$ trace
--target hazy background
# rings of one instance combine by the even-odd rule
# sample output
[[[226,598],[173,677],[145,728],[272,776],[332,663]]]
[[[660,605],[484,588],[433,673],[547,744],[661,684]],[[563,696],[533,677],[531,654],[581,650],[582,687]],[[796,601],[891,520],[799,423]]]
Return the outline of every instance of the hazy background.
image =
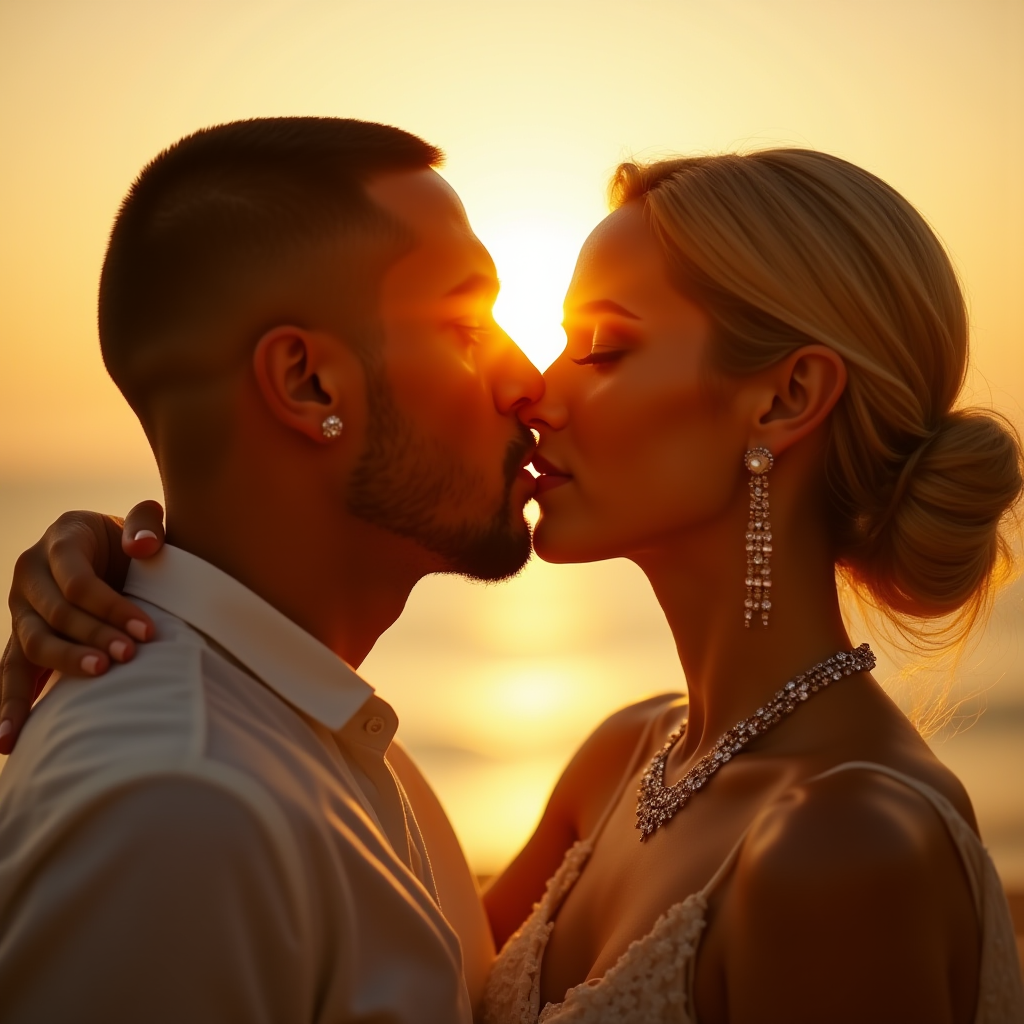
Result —
[[[620,158],[792,144],[824,149],[864,165],[901,190],[935,226],[953,255],[970,297],[975,342],[970,397],[1021,420],[1024,403],[1024,2],[1020,0],[585,0],[364,0],[357,2],[82,0],[0,0],[0,591],[6,592],[13,558],[63,508],[81,506],[121,512],[140,497],[160,496],[154,468],[141,431],[101,367],[94,325],[95,288],[109,225],[134,174],[161,148],[199,126],[248,116],[296,114],[341,115],[397,123],[442,146],[449,156],[445,174],[463,196],[474,226],[495,255],[504,285],[498,316],[539,366],[546,366],[561,346],[559,303],[580,242],[603,214],[606,179]],[[384,637],[362,670],[402,716],[402,733],[436,784],[480,872],[495,870],[528,834],[552,780],[576,743],[611,709],[650,692],[683,686],[671,642],[642,578],[630,565],[616,562],[577,567],[534,566],[510,586],[481,587],[450,579],[427,580],[416,589],[404,619]],[[1004,595],[981,645],[961,666],[959,677],[990,709],[977,725],[935,747],[966,781],[1005,880],[1024,889],[1024,625],[1024,591],[1019,585]]]

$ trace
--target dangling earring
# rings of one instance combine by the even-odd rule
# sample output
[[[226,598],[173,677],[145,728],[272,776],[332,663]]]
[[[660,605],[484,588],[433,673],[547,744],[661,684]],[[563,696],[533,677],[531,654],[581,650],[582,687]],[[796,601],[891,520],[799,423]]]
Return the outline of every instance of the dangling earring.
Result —
[[[749,628],[755,612],[759,610],[763,626],[767,626],[772,605],[770,600],[772,584],[770,562],[772,550],[772,540],[769,503],[769,483],[767,476],[773,465],[774,460],[771,452],[762,446],[747,450],[744,457],[744,464],[749,472],[750,512],[746,535],[747,566],[745,583],[746,593],[744,616],[744,626]]]
[[[331,440],[338,438],[342,434],[343,424],[340,418],[335,415],[329,415],[322,421],[322,431],[324,438]]]

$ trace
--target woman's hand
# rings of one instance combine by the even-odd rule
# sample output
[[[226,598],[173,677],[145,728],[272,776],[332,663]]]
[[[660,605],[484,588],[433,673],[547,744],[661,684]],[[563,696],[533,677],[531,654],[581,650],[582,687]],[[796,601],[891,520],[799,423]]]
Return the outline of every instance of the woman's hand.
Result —
[[[153,638],[154,626],[148,615],[120,594],[131,558],[149,558],[163,546],[162,507],[154,500],[135,505],[124,522],[115,517],[80,511],[65,513],[16,562],[9,601],[12,617],[12,635],[2,659],[2,692],[0,696],[0,754],[9,754],[31,709],[31,705],[53,670],[72,676],[98,676],[107,670],[112,660],[125,663],[135,655],[135,644]]]

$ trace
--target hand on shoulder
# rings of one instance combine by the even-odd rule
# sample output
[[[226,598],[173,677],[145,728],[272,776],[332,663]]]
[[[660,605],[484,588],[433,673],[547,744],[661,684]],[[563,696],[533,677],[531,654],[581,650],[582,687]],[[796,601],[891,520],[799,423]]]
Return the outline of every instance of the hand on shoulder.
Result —
[[[131,661],[139,644],[154,636],[153,622],[143,610],[119,593],[131,558],[148,558],[163,545],[162,507],[152,500],[135,505],[125,521],[91,512],[68,512],[59,517],[36,544],[21,554],[15,566],[9,600],[12,617],[12,636],[0,661],[0,754],[11,753],[33,703],[53,669],[66,676],[99,676],[114,663]]]

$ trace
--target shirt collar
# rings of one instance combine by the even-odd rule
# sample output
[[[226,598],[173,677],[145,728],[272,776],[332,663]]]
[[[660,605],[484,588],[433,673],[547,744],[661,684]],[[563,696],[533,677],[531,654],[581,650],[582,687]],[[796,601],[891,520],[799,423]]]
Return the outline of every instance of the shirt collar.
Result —
[[[154,558],[131,562],[123,592],[145,600],[177,617],[213,639],[282,698],[335,733],[344,727],[373,694],[373,688],[335,653],[242,584],[213,565],[181,549],[166,544]],[[367,732],[367,739],[384,740],[375,728],[382,717],[377,709],[365,717],[375,719]],[[386,731],[394,733],[394,725],[388,721]]]

